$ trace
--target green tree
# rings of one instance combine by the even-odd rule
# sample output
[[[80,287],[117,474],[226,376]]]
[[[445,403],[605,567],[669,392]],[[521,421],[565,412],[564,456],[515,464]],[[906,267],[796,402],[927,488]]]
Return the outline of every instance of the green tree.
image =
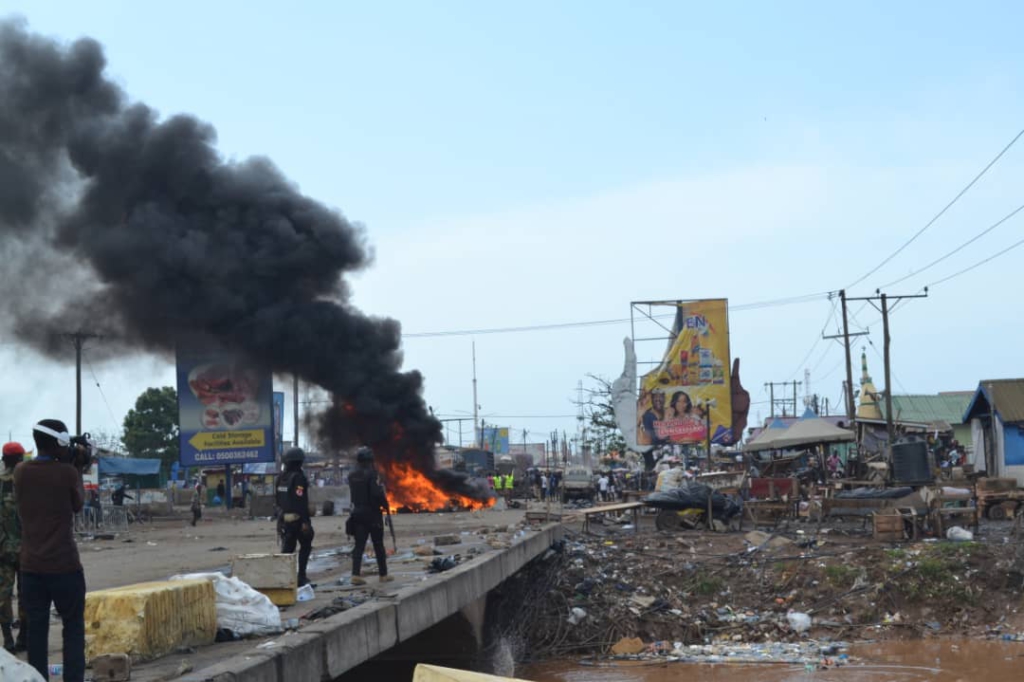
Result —
[[[627,451],[626,441],[616,423],[612,401],[611,382],[604,377],[588,374],[592,384],[586,391],[586,397],[583,404],[584,417],[588,423],[587,437],[585,444],[590,450],[595,463],[614,451],[621,455]]]
[[[179,459],[179,439],[177,393],[173,387],[166,386],[159,388],[149,388],[139,396],[133,409],[129,410],[125,418],[122,441],[129,455],[140,458],[159,458],[166,469]]]

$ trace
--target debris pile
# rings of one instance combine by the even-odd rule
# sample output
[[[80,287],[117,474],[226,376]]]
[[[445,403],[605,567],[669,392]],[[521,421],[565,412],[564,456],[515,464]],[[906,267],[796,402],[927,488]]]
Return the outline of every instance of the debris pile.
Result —
[[[612,530],[608,536],[568,535],[558,552],[549,552],[503,586],[500,625],[504,637],[519,637],[533,659],[582,653],[608,655],[623,641],[642,644],[647,654],[651,642],[663,643],[661,655],[694,655],[691,646],[731,647],[774,646],[872,638],[928,636],[934,634],[983,634],[999,621],[1003,633],[1024,626],[1024,614],[1018,612],[1021,578],[1011,567],[1012,546],[996,543],[930,541],[894,546],[830,534],[791,533],[789,537],[764,533],[730,534],[689,532],[640,534]]]

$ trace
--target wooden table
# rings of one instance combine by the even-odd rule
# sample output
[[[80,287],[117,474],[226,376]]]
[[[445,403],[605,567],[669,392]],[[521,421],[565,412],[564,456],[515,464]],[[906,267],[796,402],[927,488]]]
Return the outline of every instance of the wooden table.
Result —
[[[645,505],[640,502],[624,502],[581,510],[583,517],[583,530],[585,533],[589,532],[589,523],[590,517],[596,514],[611,513],[625,511],[631,511],[633,516],[634,532],[638,532],[639,528],[638,517],[638,510]]]

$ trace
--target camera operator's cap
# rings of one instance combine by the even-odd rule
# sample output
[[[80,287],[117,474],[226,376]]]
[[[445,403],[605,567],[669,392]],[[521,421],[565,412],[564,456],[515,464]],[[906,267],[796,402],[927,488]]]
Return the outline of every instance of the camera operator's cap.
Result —
[[[33,431],[54,437],[56,439],[59,446],[65,447],[70,445],[71,439],[70,435],[67,431],[61,432],[56,431],[42,424],[37,424],[33,427]]]
[[[16,442],[9,442],[3,445],[2,452],[2,457],[24,456],[26,451],[20,443]]]

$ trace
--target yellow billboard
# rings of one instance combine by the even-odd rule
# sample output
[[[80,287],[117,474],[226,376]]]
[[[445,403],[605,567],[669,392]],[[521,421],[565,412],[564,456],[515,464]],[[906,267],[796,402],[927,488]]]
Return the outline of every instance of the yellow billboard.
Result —
[[[710,299],[678,303],[673,330],[677,335],[659,366],[641,378],[638,405],[637,441],[639,445],[654,445],[703,443],[707,441],[710,426],[711,442],[727,446],[732,443],[732,413],[730,379],[730,355],[727,299]]]

